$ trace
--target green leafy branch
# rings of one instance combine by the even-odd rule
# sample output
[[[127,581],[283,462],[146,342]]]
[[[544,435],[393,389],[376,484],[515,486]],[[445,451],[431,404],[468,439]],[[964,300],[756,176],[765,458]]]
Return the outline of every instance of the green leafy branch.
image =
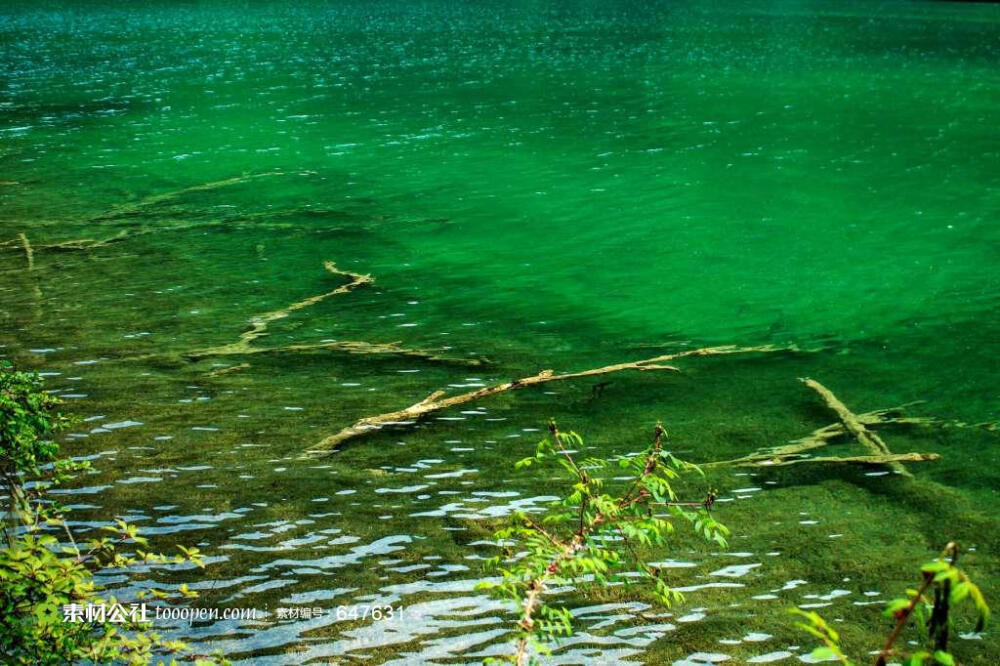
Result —
[[[653,583],[653,596],[667,607],[684,598],[669,586],[661,571],[641,558],[639,548],[663,547],[674,530],[671,517],[688,521],[700,535],[724,549],[729,531],[709,513],[716,497],[711,491],[703,502],[679,502],[671,484],[684,473],[701,473],[697,467],[678,459],[663,449],[667,431],[658,423],[654,431],[652,444],[642,454],[617,459],[617,467],[630,471],[633,477],[620,494],[607,493],[601,472],[616,463],[592,456],[578,461],[573,455],[584,441],[575,432],[562,433],[553,421],[549,427],[549,436],[538,444],[535,454],[516,463],[518,469],[541,463],[556,463],[572,484],[568,496],[552,505],[557,510],[537,521],[523,513],[516,514],[512,525],[495,533],[496,540],[507,549],[507,556],[488,559],[487,567],[502,574],[499,582],[480,583],[480,589],[490,589],[495,596],[515,602],[520,610],[513,653],[502,659],[520,666],[530,663],[532,653],[550,654],[548,644],[559,636],[572,634],[570,610],[546,604],[544,596],[550,583],[575,584],[590,581],[600,584],[629,583],[628,570],[637,569]],[[513,546],[524,548],[525,552],[514,554]]]
[[[95,582],[95,574],[110,569],[126,569],[148,563],[191,563],[204,567],[199,549],[178,546],[179,554],[171,556],[148,551],[148,543],[135,527],[120,519],[101,529],[105,533],[80,547],[69,528],[63,508],[46,497],[46,490],[89,468],[89,463],[57,458],[59,448],[52,438],[73,421],[56,411],[61,401],[44,391],[38,375],[14,371],[10,365],[0,361],[0,481],[6,506],[0,520],[5,539],[0,551],[0,650],[7,664],[119,663],[148,664],[160,655],[182,656],[202,664],[227,663],[220,655],[200,660],[184,642],[168,640],[153,630],[151,624],[126,615],[116,620],[66,621],[62,615],[66,608],[80,610],[88,606],[121,607],[123,603],[113,596],[102,596],[103,589]],[[137,593],[138,600],[152,596],[163,600],[171,596],[155,589]],[[179,588],[180,598],[193,598],[198,595],[183,585]],[[63,532],[67,538],[65,546],[51,532]]]
[[[884,613],[887,617],[895,619],[895,623],[875,661],[875,666],[886,666],[889,657],[897,657],[905,660],[906,666],[921,666],[927,661],[940,666],[955,666],[958,662],[948,650],[949,637],[954,625],[954,610],[959,604],[972,605],[976,617],[974,632],[982,632],[989,618],[990,610],[981,591],[957,565],[959,550],[955,542],[950,542],[939,557],[921,567],[922,582],[919,588],[907,590],[907,596],[889,601]],[[806,622],[799,622],[795,624],[826,644],[812,652],[812,657],[818,659],[836,659],[846,666],[856,666],[854,662],[841,651],[839,634],[817,613],[792,608],[792,612],[805,618]],[[911,619],[921,633],[925,647],[910,654],[894,647]]]

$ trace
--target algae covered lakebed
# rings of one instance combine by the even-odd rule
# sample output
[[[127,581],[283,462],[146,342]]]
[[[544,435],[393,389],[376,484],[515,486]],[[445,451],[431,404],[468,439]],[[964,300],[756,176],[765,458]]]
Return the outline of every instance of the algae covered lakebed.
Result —
[[[164,624],[159,628],[247,664],[354,663],[476,663],[505,651],[514,615],[475,586],[496,549],[488,537],[512,512],[539,509],[567,490],[538,468],[514,470],[514,461],[532,453],[550,418],[581,434],[595,456],[640,451],[658,419],[667,426],[673,452],[698,464],[730,459],[805,436],[837,419],[798,378],[815,377],[858,413],[920,401],[907,413],[939,418],[934,428],[879,428],[892,451],[938,453],[940,460],[909,464],[912,480],[869,466],[803,464],[779,469],[708,467],[708,483],[720,491],[714,514],[733,530],[729,550],[719,552],[684,534],[657,557],[687,601],[666,611],[635,590],[571,598],[577,632],[558,646],[550,663],[800,663],[814,646],[785,610],[816,608],[842,632],[845,647],[861,657],[880,646],[890,627],[879,612],[949,540],[963,546],[962,562],[994,603],[1000,580],[1000,444],[997,378],[1000,331],[999,6],[956,2],[496,2],[298,2],[12,3],[0,10],[0,353],[21,369],[38,371],[83,421],[61,441],[65,453],[90,459],[94,470],[58,491],[81,534],[124,515],[161,547],[194,543],[208,556],[205,572],[170,566],[105,581],[116,588],[197,588],[200,606],[259,608],[259,620]],[[540,385],[434,413],[416,427],[386,428],[319,459],[301,454],[360,418],[404,408],[441,389],[455,394],[552,369],[559,374],[725,343],[795,347],[801,352],[682,359],[680,373],[632,372]],[[990,628],[956,637],[952,648],[966,665],[1000,662],[1000,643]],[[358,621],[336,610],[378,603],[402,608],[402,621]],[[702,480],[679,489],[687,498],[703,496]]]

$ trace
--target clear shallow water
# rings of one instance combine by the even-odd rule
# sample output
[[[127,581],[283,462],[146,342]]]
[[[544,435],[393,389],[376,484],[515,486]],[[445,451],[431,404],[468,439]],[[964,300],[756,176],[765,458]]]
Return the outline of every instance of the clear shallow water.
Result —
[[[150,231],[89,252],[36,252],[31,272],[18,246],[0,248],[0,350],[24,367],[57,373],[48,380],[87,421],[65,445],[70,453],[94,456],[95,473],[67,495],[86,525],[120,512],[169,543],[199,543],[214,559],[207,573],[155,571],[158,585],[201,582],[204,603],[267,607],[272,614],[261,627],[199,626],[192,634],[256,663],[298,663],[348,652],[378,661],[478,660],[502,646],[503,612],[473,590],[491,519],[552,493],[550,482],[512,469],[553,416],[609,454],[636,450],[655,419],[666,421],[678,451],[698,462],[732,457],[801,436],[831,420],[794,378],[815,375],[859,411],[925,399],[921,412],[972,423],[997,420],[997,13],[994,7],[947,3],[868,3],[835,8],[746,4],[466,5],[442,2],[246,7],[66,8],[3,13],[0,106],[0,228],[4,240],[25,232],[33,244]],[[882,630],[870,603],[905,588],[917,564],[952,538],[977,549],[967,560],[989,589],[996,580],[996,438],[987,432],[955,428],[940,432],[886,433],[893,449],[940,452],[944,460],[918,469],[914,485],[850,470],[798,470],[748,477],[712,472],[724,495],[720,516],[735,529],[733,554],[711,555],[691,540],[678,545],[677,585],[693,588],[686,607],[637,615],[620,599],[580,602],[581,632],[559,655],[601,663],[636,656],[660,664],[721,653],[738,660],[809,650],[782,612],[788,605],[818,603],[845,622],[845,637],[868,646]],[[689,344],[766,342],[826,348],[807,356],[687,362],[685,376],[621,376],[595,401],[588,383],[508,396],[440,415],[418,431],[385,433],[322,461],[298,461],[301,451],[357,417],[407,405],[439,388],[465,389],[550,367],[565,371],[649,356]],[[125,358],[187,351],[234,341],[250,317],[334,288],[322,261],[376,277],[376,285],[330,299],[272,324],[265,345],[342,340],[389,342],[494,362],[478,369],[406,359],[321,353],[203,360]],[[419,618],[401,627],[320,619],[277,621],[275,608],[303,604],[325,608],[376,601],[403,605]],[[216,364],[251,363],[240,373],[209,378]],[[989,635],[965,657],[972,664],[997,645]],[[712,574],[754,563],[741,577]],[[743,641],[749,629],[772,638]]]

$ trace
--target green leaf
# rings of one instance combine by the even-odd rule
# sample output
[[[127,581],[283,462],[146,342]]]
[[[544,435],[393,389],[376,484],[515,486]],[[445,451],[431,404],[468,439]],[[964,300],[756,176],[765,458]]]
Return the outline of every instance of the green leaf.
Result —
[[[963,600],[969,595],[971,583],[967,581],[962,581],[952,587],[950,598],[950,603],[955,604]]]
[[[941,650],[934,651],[933,657],[937,663],[943,666],[955,666],[955,661],[951,654]]]
[[[925,564],[921,567],[921,571],[928,573],[937,573],[951,568],[951,565],[947,562],[943,560],[935,560]]]

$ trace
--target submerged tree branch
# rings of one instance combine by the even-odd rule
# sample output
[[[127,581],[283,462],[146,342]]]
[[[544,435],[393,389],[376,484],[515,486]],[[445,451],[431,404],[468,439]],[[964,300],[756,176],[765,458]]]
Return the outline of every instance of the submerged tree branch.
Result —
[[[347,441],[371,433],[389,425],[410,425],[429,414],[454,406],[475,401],[501,393],[555,381],[560,381],[600,375],[630,370],[647,371],[680,371],[676,367],[663,364],[686,357],[752,353],[765,353],[796,350],[792,348],[779,348],[771,346],[743,347],[729,345],[685,351],[633,362],[620,363],[574,373],[556,374],[551,370],[544,370],[535,375],[453,396],[447,397],[444,391],[436,391],[422,400],[408,407],[398,410],[364,418],[319,442],[308,454],[321,454],[337,448]]]
[[[223,188],[263,178],[276,177],[291,175],[314,175],[315,172],[308,171],[296,172],[273,171],[254,174],[247,174],[209,182],[148,196],[134,202],[120,205],[96,216],[89,218],[89,221],[102,221],[122,217],[136,212],[142,209],[192,193]]]
[[[788,458],[779,458],[751,463],[733,463],[732,466],[745,466],[776,467],[807,463],[835,464],[894,465],[904,462],[921,462],[938,460],[940,455],[932,453],[918,453],[890,454],[880,455],[835,457],[803,457],[794,459]]]
[[[277,347],[265,347],[243,346],[239,342],[185,353],[181,355],[188,360],[195,361],[213,357],[228,356],[291,354],[306,353],[316,351],[334,351],[357,355],[392,355],[429,361],[475,367],[485,365],[486,361],[475,358],[466,359],[455,357],[442,356],[432,351],[402,347],[398,342],[386,343],[371,343],[364,341],[345,340],[341,341],[285,345]]]
[[[27,270],[30,271],[34,270],[34,255],[32,246],[26,234],[22,232],[18,236],[26,256]]]
[[[217,377],[236,373],[249,368],[251,364],[247,363],[240,363],[240,364],[222,367],[206,373],[206,377]]]
[[[846,430],[871,452],[871,456],[887,456],[891,455],[889,448],[877,433],[868,430],[855,414],[828,389],[817,381],[809,378],[800,379],[804,384],[818,393],[830,409],[835,412]],[[900,462],[890,462],[886,465],[894,471],[905,476],[912,476]]]
[[[368,275],[339,269],[333,261],[325,261],[324,266],[329,273],[348,278],[348,282],[330,291],[303,299],[282,308],[255,316],[250,320],[248,328],[232,343],[182,352],[180,356],[190,361],[197,361],[214,357],[285,354],[329,350],[361,355],[394,355],[430,361],[452,363],[475,367],[486,364],[482,359],[464,359],[441,356],[433,351],[402,347],[398,342],[384,343],[373,343],[349,340],[314,343],[294,344],[275,347],[260,347],[253,343],[268,335],[271,323],[289,316],[294,312],[314,305],[336,295],[348,293],[359,287],[374,283],[374,278]],[[163,355],[154,354],[131,357],[125,360],[143,360],[157,358]]]
[[[327,261],[323,263],[328,272],[349,278],[349,282],[325,293],[303,299],[280,309],[259,315],[251,319],[249,327],[232,343],[184,352],[180,356],[192,361],[221,356],[291,353],[330,350],[360,355],[396,355],[429,361],[456,364],[469,367],[480,367],[489,364],[484,359],[476,358],[467,359],[445,356],[435,351],[402,347],[399,342],[373,343],[352,340],[288,345],[277,347],[256,347],[253,342],[267,335],[268,325],[272,322],[287,317],[293,312],[314,305],[335,295],[347,293],[357,288],[375,282],[371,276],[340,270],[333,262]],[[34,250],[91,250],[137,236],[170,231],[180,231],[198,228],[223,226],[225,222],[211,221],[155,229],[123,230],[115,235],[101,240],[81,239],[32,247],[24,233],[0,246],[20,244],[25,252],[29,271],[34,270]],[[170,354],[147,354],[121,359],[131,361],[161,358]],[[216,183],[187,189],[209,189],[209,185],[220,186]],[[232,181],[219,181],[226,184]]]
[[[783,446],[766,449],[737,459],[707,463],[702,466],[774,467],[805,463],[848,463],[885,465],[905,476],[912,476],[900,463],[905,462],[920,462],[937,460],[941,456],[931,453],[893,454],[884,441],[868,427],[885,424],[899,424],[922,425],[938,423],[936,419],[925,417],[902,417],[902,410],[909,405],[859,414],[854,414],[826,387],[813,379],[802,379],[803,383],[817,392],[842,421],[815,430],[808,436]],[[838,439],[848,435],[852,436],[868,449],[870,455],[841,457],[809,457],[805,453],[828,445]]]
[[[248,174],[200,184],[145,197],[135,202],[119,205],[105,212],[86,219],[81,222],[98,222],[119,219],[164,202],[192,193],[217,189],[244,183],[263,178],[293,175],[312,175],[316,172],[307,171],[295,172],[273,171],[255,174]],[[210,227],[226,227],[231,226],[230,220],[213,220],[153,228],[125,229],[112,236],[101,239],[85,238],[47,244],[40,244],[35,247],[39,250],[64,251],[81,251],[97,249],[133,237],[168,232]],[[15,240],[25,244],[26,239],[23,233],[13,241],[0,242],[0,246],[15,244]]]
[[[251,319],[249,328],[241,334],[236,345],[248,346],[255,340],[265,335],[268,326],[271,322],[287,317],[294,312],[316,304],[336,295],[348,293],[362,286],[373,284],[375,280],[370,275],[341,270],[331,261],[324,261],[324,267],[329,273],[348,278],[349,282],[328,292],[303,299],[280,309],[262,314]]]

